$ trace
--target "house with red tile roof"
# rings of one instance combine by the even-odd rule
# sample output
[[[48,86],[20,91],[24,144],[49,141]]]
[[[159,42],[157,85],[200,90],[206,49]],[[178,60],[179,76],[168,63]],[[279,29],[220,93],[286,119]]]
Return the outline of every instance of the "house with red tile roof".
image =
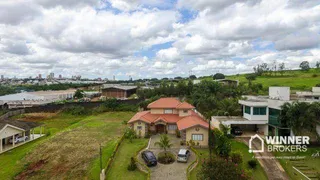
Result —
[[[134,130],[138,135],[143,137],[149,134],[166,133],[171,134],[175,134],[179,130],[182,140],[188,142],[192,140],[197,144],[203,146],[207,146],[208,142],[208,130],[209,126],[208,122],[204,119],[195,111],[195,107],[190,104],[186,102],[182,102],[176,98],[161,98],[147,105],[147,108],[150,110],[136,113],[128,122],[128,123]]]

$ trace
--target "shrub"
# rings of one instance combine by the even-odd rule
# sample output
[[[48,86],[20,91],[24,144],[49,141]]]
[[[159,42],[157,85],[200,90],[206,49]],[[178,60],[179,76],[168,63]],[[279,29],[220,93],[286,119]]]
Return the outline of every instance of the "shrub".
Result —
[[[72,107],[67,107],[62,110],[62,112],[67,113],[65,114],[78,115],[89,115],[90,113],[90,111],[89,111],[83,107],[81,106],[70,106]]]
[[[129,140],[131,143],[133,139],[137,138],[135,131],[131,128],[128,127],[125,129],[124,138],[129,139]]]
[[[230,156],[233,163],[234,162],[236,164],[241,164],[243,161],[243,157],[241,153],[239,152],[232,152]]]
[[[133,171],[137,169],[137,166],[134,158],[132,156],[131,159],[130,163],[127,168],[128,171]]]
[[[227,159],[217,158],[213,158],[212,160],[208,160],[203,163],[200,170],[198,171],[197,175],[197,179],[234,179],[241,180],[250,179],[250,178],[239,165],[235,164],[231,161],[225,160]]]
[[[318,77],[318,75],[317,74],[313,74],[312,77]]]
[[[176,137],[178,138],[182,137],[181,136],[180,132],[177,128],[175,132],[176,132]]]
[[[226,136],[220,131],[218,129],[214,129],[213,131],[214,135],[215,151],[216,154],[222,157],[228,157],[231,150],[231,146],[230,139]]]
[[[249,160],[248,163],[248,164],[250,168],[255,169],[257,165],[257,160],[255,159],[251,159],[253,160]]]
[[[175,160],[175,155],[170,152],[160,152],[158,155],[158,162],[164,164],[169,164],[174,162]]]
[[[186,144],[185,143],[184,141],[180,141],[180,145],[182,146]]]
[[[126,125],[128,121],[127,120],[123,120],[122,123],[124,125]]]

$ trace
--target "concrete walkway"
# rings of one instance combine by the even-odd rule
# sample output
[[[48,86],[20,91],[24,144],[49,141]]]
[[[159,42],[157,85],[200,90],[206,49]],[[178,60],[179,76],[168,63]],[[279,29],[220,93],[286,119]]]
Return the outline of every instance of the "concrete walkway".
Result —
[[[262,167],[266,173],[269,180],[289,180],[289,178],[288,176],[278,161],[277,161],[272,153],[265,151],[266,152],[259,153],[255,153],[254,152],[255,156],[260,163]],[[249,142],[250,138],[244,137],[237,137],[236,139],[244,143],[249,146]],[[253,147],[257,149],[259,149],[260,145],[257,142],[253,141]]]

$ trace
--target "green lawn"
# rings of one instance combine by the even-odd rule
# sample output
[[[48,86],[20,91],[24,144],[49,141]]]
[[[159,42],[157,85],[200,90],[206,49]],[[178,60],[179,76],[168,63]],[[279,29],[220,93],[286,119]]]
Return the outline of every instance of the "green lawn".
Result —
[[[288,152],[282,153],[278,152],[274,153],[276,157],[291,156],[297,156],[304,157],[304,158],[299,160],[295,160],[283,159],[284,158],[279,159],[279,161],[282,166],[285,170],[291,179],[299,180],[300,179],[305,179],[302,175],[292,168],[294,166],[304,173],[310,177],[310,176],[315,177],[317,176],[317,172],[320,173],[320,157],[312,157],[312,154],[319,152],[320,154],[320,148],[308,148],[307,152],[302,152],[292,153]],[[320,178],[319,175],[318,178]]]
[[[310,69],[310,70],[306,72],[297,70],[295,71],[287,71],[281,76],[278,72],[277,76],[271,75],[273,76],[266,76],[266,75],[258,77],[252,82],[255,83],[261,83],[265,89],[271,86],[287,86],[291,87],[292,90],[309,90],[317,84],[320,84],[320,71],[315,69]],[[225,78],[229,79],[240,80],[240,82],[248,82],[246,78],[245,79],[245,74],[242,74],[238,76],[236,75],[228,76]]]
[[[238,151],[242,153],[243,157],[243,162],[242,166],[246,169],[249,170],[249,168],[247,164],[248,161],[252,159],[253,155],[247,151],[249,150],[248,146],[243,143],[233,140],[231,143],[233,152],[234,151]],[[190,178],[191,180],[195,180],[197,179],[196,176],[197,173],[201,167],[201,162],[205,159],[209,157],[209,150],[207,149],[197,149],[198,152],[200,157],[199,158],[199,163],[196,168],[191,171]],[[255,170],[250,170],[251,176],[253,179],[258,180],[267,180],[267,177],[264,171],[260,165],[259,164]]]
[[[245,169],[249,169],[247,162],[250,160],[252,160],[254,155],[252,154],[254,153],[249,153],[249,147],[245,144],[241,142],[236,141],[232,141],[231,143],[233,152],[234,151],[238,151],[242,153],[243,157],[243,164],[242,164]],[[259,164],[256,169],[252,170],[252,175],[253,179],[260,180],[267,180],[267,177],[263,169]]]
[[[136,152],[140,150],[144,147],[147,146],[148,140],[149,139],[134,139],[132,143],[125,139],[120,146],[113,162],[111,168],[107,173],[107,179],[128,180],[138,180],[147,179],[147,175],[137,169],[136,171],[129,171],[127,170],[127,166],[129,165],[131,157],[135,156]]]
[[[26,179],[47,179],[53,176],[59,179],[99,179],[100,168],[99,147],[101,143],[103,154],[103,166],[105,166],[116,144],[122,135],[125,128],[122,122],[129,119],[133,116],[134,112],[109,112],[97,115],[87,116],[76,116],[61,114],[56,114],[43,119],[35,118],[33,113],[31,118],[27,115],[18,117],[21,119],[40,122],[44,124],[50,137],[44,137],[39,140],[32,142],[0,155],[0,165],[1,169],[0,174],[1,179],[13,179],[17,174]],[[39,165],[41,168],[34,168]]]

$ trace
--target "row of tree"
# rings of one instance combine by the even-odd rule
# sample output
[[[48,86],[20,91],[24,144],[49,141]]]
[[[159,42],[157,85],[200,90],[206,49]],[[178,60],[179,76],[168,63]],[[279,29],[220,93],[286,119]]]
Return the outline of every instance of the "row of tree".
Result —
[[[145,108],[151,102],[161,97],[178,97],[182,100],[187,100],[192,104],[205,116],[209,118],[213,115],[240,115],[241,111],[240,107],[238,103],[238,99],[244,94],[256,94],[263,89],[261,84],[254,84],[250,87],[243,83],[240,83],[238,86],[226,85],[221,84],[212,80],[204,80],[197,84],[193,84],[192,81],[184,82],[186,81],[181,81],[177,83],[169,83],[163,82],[159,87],[152,89],[141,89],[137,91],[138,98],[148,99],[148,100],[140,104],[140,107]]]

